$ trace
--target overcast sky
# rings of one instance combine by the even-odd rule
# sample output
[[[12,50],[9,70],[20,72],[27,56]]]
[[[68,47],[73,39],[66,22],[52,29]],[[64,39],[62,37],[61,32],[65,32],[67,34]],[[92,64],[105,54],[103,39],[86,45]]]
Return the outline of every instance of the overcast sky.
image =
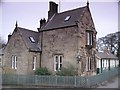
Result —
[[[36,31],[39,26],[39,22],[41,18],[46,18],[47,20],[48,15],[49,5],[49,0],[3,0],[0,4],[0,13],[3,13],[1,14],[0,15],[0,34],[4,40],[5,39],[7,42],[7,35],[13,32],[13,31],[15,27],[15,23],[16,21],[18,22],[18,26],[21,27]],[[118,31],[118,0],[89,0],[90,4],[90,9],[95,26],[96,29],[98,33],[97,34],[97,38],[100,37],[102,37],[110,33],[113,33]],[[54,1],[59,4],[60,4],[60,12],[62,12],[68,10],[74,9],[79,7],[87,5],[86,4],[87,0],[50,0],[50,1]],[[61,1],[60,3],[58,2]],[[95,2],[96,1],[98,2]]]

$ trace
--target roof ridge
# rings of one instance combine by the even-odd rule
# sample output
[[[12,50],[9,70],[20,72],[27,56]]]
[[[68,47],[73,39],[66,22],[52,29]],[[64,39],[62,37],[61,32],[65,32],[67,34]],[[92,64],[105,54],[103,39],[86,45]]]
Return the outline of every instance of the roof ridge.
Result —
[[[38,33],[38,31],[33,31],[33,30],[20,27],[17,27],[17,28],[28,31],[36,33]]]
[[[69,10],[58,13],[55,14],[60,14],[73,11],[84,8],[88,7],[86,6],[82,6],[84,7],[81,7]]]

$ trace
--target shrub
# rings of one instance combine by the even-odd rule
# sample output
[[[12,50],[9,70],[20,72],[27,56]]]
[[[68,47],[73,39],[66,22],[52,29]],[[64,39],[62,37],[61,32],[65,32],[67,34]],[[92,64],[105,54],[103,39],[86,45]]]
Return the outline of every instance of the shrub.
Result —
[[[38,75],[51,75],[51,73],[45,66],[44,68],[40,68],[36,69],[35,74]]]
[[[59,72],[58,70],[56,73],[56,75],[63,76],[73,76],[77,75],[77,73],[76,68],[75,68],[71,65],[65,68],[64,66]]]

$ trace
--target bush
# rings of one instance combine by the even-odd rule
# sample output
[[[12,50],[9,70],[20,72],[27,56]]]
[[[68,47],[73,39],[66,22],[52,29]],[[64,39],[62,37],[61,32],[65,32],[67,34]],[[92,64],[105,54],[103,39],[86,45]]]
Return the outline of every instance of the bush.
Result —
[[[38,75],[51,75],[51,73],[45,66],[44,68],[40,68],[36,69],[35,74]]]
[[[73,76],[77,75],[77,73],[76,68],[75,68],[71,65],[66,68],[64,66],[61,70],[56,72],[56,75],[63,76]]]

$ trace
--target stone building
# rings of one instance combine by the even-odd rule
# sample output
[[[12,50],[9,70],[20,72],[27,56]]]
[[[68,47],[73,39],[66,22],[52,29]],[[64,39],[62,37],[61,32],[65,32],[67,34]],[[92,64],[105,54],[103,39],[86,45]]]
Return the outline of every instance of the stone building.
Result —
[[[8,42],[6,48],[5,46],[4,54],[3,71],[3,73],[7,73],[24,74],[31,74],[35,73],[33,71],[37,68],[41,66],[39,66],[40,60],[39,62],[40,56],[40,49],[37,45],[39,38],[39,34],[38,32],[34,32],[34,31],[18,27],[17,28],[17,23],[16,26],[12,35],[8,35]]]
[[[63,67],[68,67],[66,66],[71,65],[78,69],[78,75],[92,75],[95,71],[96,73],[96,62],[95,58],[96,46],[96,36],[97,32],[96,32],[94,24],[90,11],[88,2],[86,6],[71,10],[59,13],[58,12],[58,6],[55,2],[50,2],[50,8],[48,12],[48,20],[42,19],[40,21],[40,27],[38,28],[38,32],[31,31],[23,28],[21,28],[16,25],[16,27],[12,35],[8,41],[5,51],[4,60],[4,66],[10,69],[12,73],[23,74],[33,74],[35,69],[39,67],[46,67],[55,74],[54,73],[59,70]]]

